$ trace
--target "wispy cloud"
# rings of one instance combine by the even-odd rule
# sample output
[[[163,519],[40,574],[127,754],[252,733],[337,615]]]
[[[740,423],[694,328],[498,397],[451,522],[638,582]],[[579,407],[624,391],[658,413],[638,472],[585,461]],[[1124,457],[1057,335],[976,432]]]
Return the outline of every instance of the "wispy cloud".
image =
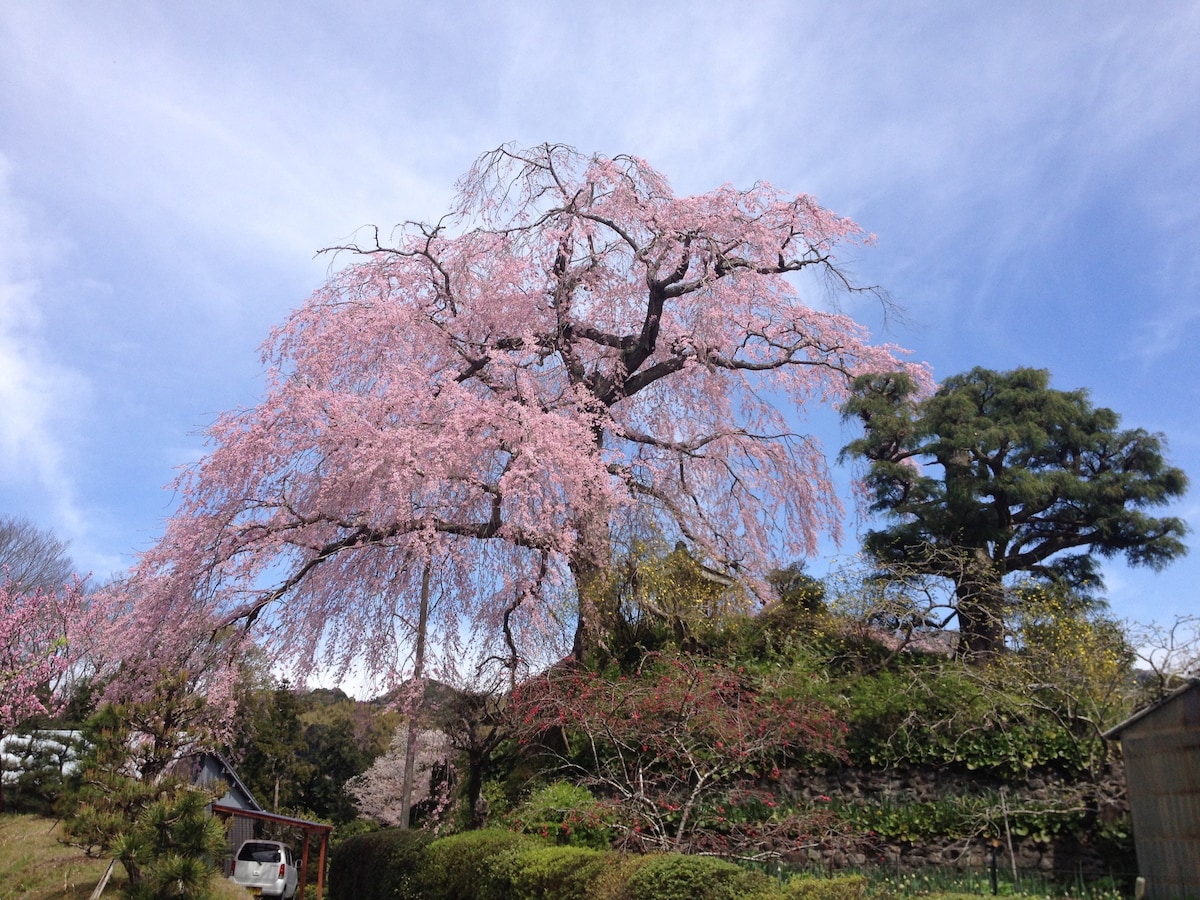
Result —
[[[71,453],[64,439],[89,387],[81,372],[54,361],[45,340],[44,323],[38,307],[40,286],[38,277],[39,263],[46,259],[40,255],[28,221],[13,196],[9,161],[0,155],[0,410],[0,476],[14,488],[36,482],[53,504],[53,510],[5,510],[43,519],[48,514],[68,535],[80,532],[84,519],[76,501],[76,489],[69,474]]]
[[[311,255],[363,225],[436,218],[447,208],[453,184],[475,155],[502,142],[566,141],[586,151],[638,154],[665,172],[681,193],[761,179],[804,192],[880,235],[879,247],[852,254],[856,277],[887,286],[917,325],[889,335],[947,374],[972,365],[1045,364],[1065,387],[1086,386],[1135,424],[1163,430],[1194,460],[1195,354],[1200,264],[1195,184],[1200,183],[1200,70],[1194,63],[1200,8],[1193,0],[1162,0],[1150,11],[1113,0],[1057,5],[1031,0],[995,4],[761,1],[734,12],[717,0],[655,4],[640,0],[433,4],[403,10],[381,0],[357,0],[337,10],[303,0],[281,15],[245,2],[84,4],[43,0],[0,4],[0,151],[14,166],[0,187],[0,501],[40,503],[30,514],[59,529],[90,516],[90,543],[123,552],[150,539],[171,500],[157,492],[175,464],[195,458],[199,429],[222,409],[253,401],[260,386],[254,345],[325,276],[329,260]],[[876,309],[848,309],[873,325]]]
[[[73,192],[81,204],[99,205],[128,217],[122,227],[136,232],[149,253],[188,255],[197,242],[248,258],[265,254],[301,261],[364,223],[393,224],[381,214],[407,208],[414,215],[434,215],[444,207],[452,172],[427,182],[404,150],[424,141],[424,162],[429,163],[429,136],[405,123],[402,112],[383,99],[347,59],[321,55],[316,60],[280,41],[274,54],[261,54],[262,46],[278,39],[273,18],[244,20],[245,30],[214,34],[212,41],[192,40],[195,28],[213,28],[220,15],[192,18],[184,8],[170,18],[154,5],[103,10],[66,10],[52,3],[12,13],[0,73],[25,110],[54,109],[53,117],[37,116],[37,127],[52,138],[40,148],[46,166],[56,169],[62,190]],[[280,82],[291,84],[295,92],[279,90]]]
[[[1161,361],[1177,354],[1184,346],[1194,352],[1194,337],[1200,325],[1200,308],[1197,304],[1197,293],[1194,288],[1183,293],[1178,302],[1167,306],[1159,306],[1153,315],[1146,318],[1141,324],[1131,343],[1132,354],[1142,369],[1149,369]],[[1192,398],[1200,401],[1200,394]]]

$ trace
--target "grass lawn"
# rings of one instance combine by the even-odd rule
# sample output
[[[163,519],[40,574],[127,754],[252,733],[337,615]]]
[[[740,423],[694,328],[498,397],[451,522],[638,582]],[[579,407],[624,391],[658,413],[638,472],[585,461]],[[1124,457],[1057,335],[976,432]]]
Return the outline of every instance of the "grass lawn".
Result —
[[[108,860],[87,857],[80,849],[63,843],[61,825],[57,820],[27,814],[2,814],[0,818],[0,900],[88,900],[108,867]],[[118,897],[125,884],[124,868],[117,864],[103,895],[104,900]],[[219,877],[215,886],[218,898],[245,898],[247,893]]]
[[[107,869],[109,861],[87,857],[81,849],[63,843],[61,825],[57,820],[25,814],[0,814],[0,900],[87,900]],[[118,865],[103,896],[115,897],[124,881],[124,871]]]

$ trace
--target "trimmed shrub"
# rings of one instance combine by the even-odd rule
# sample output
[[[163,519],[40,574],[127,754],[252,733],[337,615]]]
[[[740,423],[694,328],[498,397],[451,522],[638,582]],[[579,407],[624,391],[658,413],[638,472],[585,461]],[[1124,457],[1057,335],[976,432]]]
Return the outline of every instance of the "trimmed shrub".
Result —
[[[618,857],[614,854],[583,847],[565,846],[549,846],[521,851],[516,858],[512,897],[516,900],[592,900],[596,892],[596,883],[605,872],[616,865]]]
[[[648,857],[645,863],[636,869],[629,878],[629,900],[725,900],[767,900],[778,896],[775,882],[764,874],[748,871],[734,864],[711,857],[704,857],[670,854]]]
[[[419,875],[419,896],[426,900],[508,900],[512,897],[514,877],[518,868],[517,860],[521,851],[546,845],[531,836],[496,828],[460,833],[436,840],[427,847],[422,857]]]
[[[329,873],[329,900],[399,900],[421,896],[417,878],[422,865],[423,853],[433,838],[423,830],[386,829],[348,837],[331,850]]]
[[[593,885],[593,891],[590,900],[631,900],[630,881],[634,873],[653,858],[642,854],[623,854],[613,853],[607,868],[600,873]]]
[[[797,876],[789,880],[783,888],[783,897],[787,900],[859,900],[864,897],[868,882],[864,875],[847,875],[824,878],[820,877]]]

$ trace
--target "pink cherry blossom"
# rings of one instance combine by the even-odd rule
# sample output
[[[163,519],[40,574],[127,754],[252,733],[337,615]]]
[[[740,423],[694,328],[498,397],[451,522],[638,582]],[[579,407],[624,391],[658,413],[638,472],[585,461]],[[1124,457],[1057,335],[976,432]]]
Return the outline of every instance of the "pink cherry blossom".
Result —
[[[83,603],[83,583],[76,579],[57,590],[42,589],[26,590],[8,579],[7,570],[0,572],[0,736],[13,731],[32,719],[57,713],[67,698],[67,677],[77,657],[69,637],[72,623]],[[4,795],[0,784],[0,811],[4,810]]]
[[[576,651],[603,641],[603,614],[592,586],[622,532],[651,529],[686,544],[709,565],[754,580],[782,559],[812,554],[822,533],[838,531],[841,512],[818,441],[802,431],[806,408],[840,401],[852,375],[905,368],[927,383],[925,367],[905,363],[896,347],[874,345],[856,321],[802,301],[794,272],[815,271],[830,284],[851,287],[833,254],[870,239],[853,222],[765,184],[679,198],[663,176],[637,157],[589,157],[559,144],[525,150],[506,146],[484,155],[460,182],[452,212],[435,224],[408,223],[384,239],[331,249],[347,264],[273,332],[262,349],[269,384],[259,404],[223,415],[208,431],[209,453],[178,479],[181,502],[164,535],[138,566],[140,626],[196,620],[253,627],[257,640],[301,669],[362,670],[398,679],[409,653],[422,570],[428,564],[434,577],[432,608],[444,649],[469,639],[463,622],[521,656],[565,615],[574,618]]]
[[[6,574],[0,574],[0,733],[7,732],[34,717],[53,714],[63,700],[63,679],[74,659],[68,633],[71,621],[82,605],[83,588],[81,582],[75,580],[56,591],[39,588],[30,592],[9,581]]]

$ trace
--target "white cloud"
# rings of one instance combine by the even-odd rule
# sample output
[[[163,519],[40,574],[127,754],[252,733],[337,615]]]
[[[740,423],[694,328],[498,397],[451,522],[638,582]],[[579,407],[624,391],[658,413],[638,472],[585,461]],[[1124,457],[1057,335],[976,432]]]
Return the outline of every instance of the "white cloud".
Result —
[[[1180,351],[1186,349],[1189,354],[1194,351],[1195,334],[1200,323],[1200,308],[1195,307],[1196,295],[1194,291],[1183,292],[1178,302],[1167,305],[1159,305],[1154,314],[1143,319],[1130,344],[1131,355],[1143,370],[1150,370],[1162,361],[1179,355]]]
[[[83,517],[76,503],[75,488],[69,475],[70,453],[61,437],[89,389],[80,373],[53,361],[44,338],[45,325],[38,307],[40,288],[37,272],[41,258],[26,219],[12,194],[10,166],[0,155],[0,410],[0,469],[5,480],[17,486],[34,484],[44,492],[51,509],[20,511],[37,520],[51,519],[69,535],[82,529]]]
[[[376,87],[345,58],[333,56],[334,39],[313,58],[280,35],[275,17],[232,15],[227,29],[217,25],[223,16],[193,16],[183,8],[168,16],[156,5],[126,5],[95,11],[50,4],[0,13],[0,38],[5,38],[8,62],[0,62],[0,77],[23,110],[53,109],[54,116],[37,115],[28,122],[43,136],[42,157],[80,204],[104,206],[123,217],[113,224],[143,243],[149,253],[188,255],[197,242],[251,258],[262,254],[302,261],[368,221],[388,228],[398,214],[437,216],[444,208],[451,180],[463,163],[426,183],[419,168],[432,149],[424,129],[409,127],[394,84]],[[405,151],[423,143],[426,157],[415,162]],[[197,39],[196,29],[208,29],[207,40]]]
[[[0,497],[51,496],[56,529],[88,509],[95,541],[124,549],[153,532],[166,504],[148,494],[197,451],[192,436],[217,410],[251,400],[259,387],[252,346],[323,277],[328,261],[311,255],[365,224],[440,216],[456,178],[476,154],[503,141],[563,140],[587,151],[641,154],[685,193],[762,178],[787,190],[806,191],[880,235],[880,245],[852,259],[860,279],[885,284],[923,327],[893,337],[943,367],[1032,361],[1106,393],[1137,425],[1149,418],[1187,449],[1195,329],[1197,221],[1192,186],[1200,175],[1200,68],[1192,63],[1200,9],[1192,0],[1161,0],[1151,13],[1109,0],[1066,7],[1025,0],[1001,5],[760,2],[735,12],[714,0],[656,4],[635,0],[412,6],[357,0],[336,10],[303,0],[281,17],[261,6],[226,0],[194,5],[128,0],[103,5],[21,0],[0,4],[0,151],[19,168],[0,195]],[[1129,384],[1131,403],[1106,381],[1120,371]]]

